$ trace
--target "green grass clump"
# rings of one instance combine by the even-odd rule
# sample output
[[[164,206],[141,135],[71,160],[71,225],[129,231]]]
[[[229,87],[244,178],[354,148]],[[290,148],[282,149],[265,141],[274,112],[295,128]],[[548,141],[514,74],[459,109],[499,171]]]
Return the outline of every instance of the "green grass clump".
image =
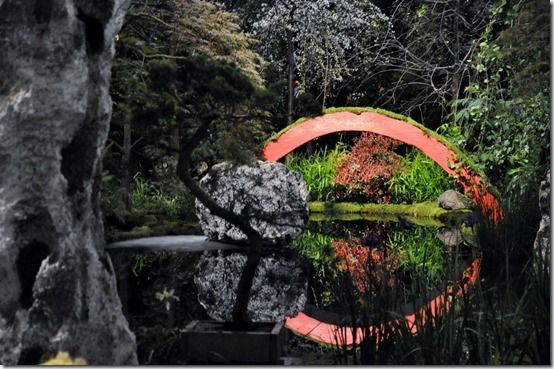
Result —
[[[187,199],[184,190],[180,193],[175,189],[172,191],[165,191],[155,184],[155,183],[144,178],[138,172],[133,178],[130,197],[131,208],[143,210],[149,213],[158,214],[162,214],[171,217],[178,217],[182,215],[185,208],[191,201]]]
[[[338,143],[333,150],[328,150],[327,147],[316,151],[313,155],[306,157],[302,155],[290,154],[288,164],[289,168],[300,173],[306,182],[311,200],[328,201],[333,200],[335,196],[335,187],[333,181],[337,173],[337,169],[342,161],[347,150],[345,145]]]
[[[456,159],[462,166],[470,169],[481,178],[481,184],[491,192],[495,197],[500,198],[500,193],[497,188],[492,185],[483,171],[462,151],[445,137],[417,122],[411,118],[406,116],[379,108],[363,107],[332,107],[324,110],[321,115],[343,112],[351,112],[355,114],[360,114],[368,112],[382,114],[391,118],[400,120],[410,124],[423,131],[425,135],[432,137],[444,145],[456,155]],[[300,118],[292,124],[286,127],[266,140],[265,144],[278,139],[283,134],[294,127],[299,125],[306,121],[316,117],[314,116]]]
[[[393,254],[397,259],[400,266],[404,266],[407,270],[414,271],[418,277],[432,282],[436,282],[440,281],[444,274],[444,253],[445,247],[436,236],[436,230],[422,227],[418,227],[408,232],[403,231],[393,232],[389,241],[388,245],[392,250]]]
[[[392,177],[389,182],[390,190],[393,196],[393,201],[397,203],[409,203],[422,202],[436,199],[446,190],[455,188],[455,180],[451,177],[434,161],[418,150],[413,150],[405,157],[401,157],[401,170],[394,171]]]

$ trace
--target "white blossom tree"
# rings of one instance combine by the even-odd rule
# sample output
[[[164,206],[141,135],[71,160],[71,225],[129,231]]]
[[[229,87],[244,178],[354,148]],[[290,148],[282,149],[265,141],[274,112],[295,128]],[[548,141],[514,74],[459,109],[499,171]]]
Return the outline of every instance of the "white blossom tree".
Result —
[[[386,38],[387,32],[392,32],[389,19],[374,5],[366,1],[356,0],[335,1],[329,0],[277,0],[271,4],[266,4],[252,28],[253,35],[260,41],[258,45],[259,51],[269,62],[277,66],[284,74],[288,69],[289,91],[291,91],[294,77],[299,79],[305,87],[317,92],[323,107],[327,106],[331,98],[335,96],[340,89],[352,84],[363,74],[369,73],[380,54],[379,45],[384,44],[380,40]],[[289,93],[289,116],[291,113],[292,93]]]

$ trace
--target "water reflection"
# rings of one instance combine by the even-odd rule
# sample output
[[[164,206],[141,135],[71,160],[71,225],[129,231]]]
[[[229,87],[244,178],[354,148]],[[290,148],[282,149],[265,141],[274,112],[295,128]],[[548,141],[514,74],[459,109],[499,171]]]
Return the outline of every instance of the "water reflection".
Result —
[[[292,316],[303,310],[306,303],[307,281],[305,270],[299,263],[297,255],[289,250],[276,250],[262,257],[256,271],[250,292],[250,297],[247,314],[251,321],[272,322],[282,322],[286,316]],[[197,266],[194,280],[198,300],[212,319],[228,321],[232,319],[231,310],[236,299],[236,291],[247,257],[245,252],[208,252],[203,254]]]
[[[443,222],[393,217],[382,220],[367,219],[335,220],[314,217],[310,221],[307,228],[293,244],[285,259],[267,260],[263,282],[258,283],[258,289],[273,298],[266,308],[290,314],[290,301],[301,302],[303,306],[293,307],[295,311],[302,309],[304,314],[321,322],[353,326],[404,316],[416,311],[459,281],[464,271],[480,253],[471,223],[461,218],[447,224]],[[173,353],[167,352],[167,347],[174,347],[173,354],[179,356],[174,340],[178,340],[179,329],[192,320],[213,318],[213,312],[205,308],[211,300],[198,296],[208,285],[212,297],[229,296],[223,282],[239,277],[221,270],[216,281],[206,270],[206,260],[236,257],[236,250],[200,252],[159,247],[144,249],[126,248],[110,250],[116,271],[120,297],[131,328],[137,336],[140,363],[178,363],[178,357],[170,358]],[[233,309],[228,297],[229,306],[218,308],[218,317],[225,316],[224,309]],[[275,273],[270,271],[290,263],[289,273],[283,268]],[[276,316],[270,312],[260,310],[263,317]],[[263,299],[254,300],[256,305],[262,309]],[[290,298],[292,285],[295,289],[294,298]],[[158,360],[152,357],[154,351],[159,356]],[[212,298],[214,303],[222,303],[216,298]],[[291,283],[280,283],[286,279]]]
[[[472,227],[465,225],[463,219],[444,224],[429,226],[423,222],[418,225],[404,217],[390,218],[385,221],[356,219],[349,221],[328,220],[319,218],[310,222],[307,229],[291,246],[310,263],[312,270],[309,282],[309,297],[305,313],[321,321],[343,324],[358,318],[378,315],[385,310],[401,315],[410,314],[445,291],[446,288],[462,278],[462,273],[479,253]],[[360,316],[353,316],[353,312]]]

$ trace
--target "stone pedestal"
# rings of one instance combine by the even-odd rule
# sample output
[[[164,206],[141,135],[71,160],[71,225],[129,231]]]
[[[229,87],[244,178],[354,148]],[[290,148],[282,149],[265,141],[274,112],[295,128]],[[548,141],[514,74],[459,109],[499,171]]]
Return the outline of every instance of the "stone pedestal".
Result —
[[[190,364],[241,364],[274,365],[279,364],[285,339],[285,329],[282,323],[267,323],[261,322],[255,323],[250,329],[242,331],[229,330],[224,327],[229,323],[214,321],[193,321],[184,329],[183,345]]]

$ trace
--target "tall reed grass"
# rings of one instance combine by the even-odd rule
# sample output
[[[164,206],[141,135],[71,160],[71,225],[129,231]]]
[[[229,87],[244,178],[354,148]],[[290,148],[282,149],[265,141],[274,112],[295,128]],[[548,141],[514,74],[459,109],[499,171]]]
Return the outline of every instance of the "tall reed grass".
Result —
[[[362,344],[356,347],[336,346],[336,360],[340,364],[444,365],[551,365],[550,339],[550,251],[546,254],[528,252],[526,262],[514,262],[512,252],[517,248],[530,248],[537,228],[520,214],[534,213],[528,209],[536,205],[527,203],[510,210],[506,220],[500,225],[482,224],[477,226],[481,239],[481,251],[474,249],[476,256],[482,256],[482,270],[479,281],[470,288],[462,289],[460,295],[449,298],[450,309],[443,305],[438,305],[438,313],[433,315],[428,307],[414,314],[417,334],[413,334],[413,326],[399,314],[395,308],[402,292],[395,287],[374,284],[363,297],[366,301],[362,306],[357,301],[357,291],[348,283],[339,286],[344,304],[348,304],[351,313],[345,326],[366,327],[370,325],[383,324],[380,338],[366,330]],[[423,281],[415,279],[407,287],[413,296],[430,297],[426,295],[428,289]],[[447,280],[435,283],[435,287],[444,289],[451,283]],[[520,251],[516,258],[526,254]],[[523,233],[516,236],[515,232]]]
[[[313,154],[307,157],[299,154],[289,154],[288,164],[289,168],[300,173],[306,182],[310,196],[310,201],[331,201],[335,199],[335,186],[333,182],[337,172],[337,169],[344,158],[347,151],[347,146],[339,142],[333,149],[328,149],[327,146],[314,152]]]
[[[455,188],[455,181],[435,162],[417,149],[413,149],[407,153],[405,157],[400,157],[400,165],[392,172],[392,177],[389,181],[389,188],[392,194],[393,202],[398,203],[417,203],[437,199],[444,190]]]

